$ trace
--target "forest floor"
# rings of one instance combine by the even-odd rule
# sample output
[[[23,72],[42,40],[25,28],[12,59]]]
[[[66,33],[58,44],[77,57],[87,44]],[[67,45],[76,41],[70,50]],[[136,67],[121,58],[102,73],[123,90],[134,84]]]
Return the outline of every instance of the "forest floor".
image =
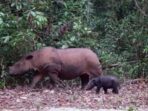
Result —
[[[120,109],[128,111],[148,111],[148,83],[144,82],[139,82],[137,83],[132,83],[122,86],[121,84],[121,89],[119,90],[119,94],[113,94],[110,89],[108,94],[104,94],[103,90],[101,90],[100,94],[96,94],[94,89],[90,91],[81,90],[79,86],[75,87],[77,86],[70,87],[72,86],[67,86],[64,88],[60,88],[58,87],[51,90],[47,88],[37,89],[32,89],[27,86],[19,86],[15,88],[10,88],[0,89],[0,111],[55,111],[54,107],[55,108],[73,108],[75,109],[64,109],[56,110],[59,111],[79,111],[81,110],[77,110],[74,108],[80,109],[82,109],[81,111],[96,111],[94,110],[101,111],[107,111],[105,110],[97,110],[100,109],[110,109],[109,111],[113,111],[112,109]]]

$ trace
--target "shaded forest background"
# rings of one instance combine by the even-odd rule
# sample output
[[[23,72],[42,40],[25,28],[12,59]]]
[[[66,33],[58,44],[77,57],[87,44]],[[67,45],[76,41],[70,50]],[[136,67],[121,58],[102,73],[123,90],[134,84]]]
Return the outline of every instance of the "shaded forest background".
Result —
[[[104,68],[104,73],[117,75],[122,78],[137,78],[142,77],[146,78],[148,74],[148,0],[1,0],[0,3],[0,87],[4,87],[10,84],[16,84],[23,78],[15,79],[8,75],[8,67],[19,59],[20,57],[29,52],[40,48],[44,46],[52,46],[58,48],[83,47],[88,47],[95,51],[100,59],[102,64]],[[115,66],[117,67],[107,68],[110,66]]]

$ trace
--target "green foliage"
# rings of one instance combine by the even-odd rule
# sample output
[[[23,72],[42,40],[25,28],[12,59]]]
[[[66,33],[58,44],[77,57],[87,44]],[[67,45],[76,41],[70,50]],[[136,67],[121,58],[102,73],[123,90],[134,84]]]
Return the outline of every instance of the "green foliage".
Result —
[[[18,60],[22,56],[30,51],[38,49],[44,46],[52,46],[60,48],[79,47],[88,47],[95,51],[98,55],[102,61],[102,65],[106,67],[111,64],[118,64],[119,67],[114,67],[110,69],[106,68],[104,72],[109,73],[113,73],[122,77],[127,77],[134,78],[143,76],[147,76],[148,62],[148,20],[146,14],[148,11],[148,9],[146,5],[147,1],[136,0],[142,10],[145,14],[141,13],[141,10],[138,8],[133,0],[112,0],[108,1],[100,0],[46,0],[42,1],[34,0],[30,1],[26,0],[15,1],[17,0],[5,0],[2,2],[0,2],[0,74],[0,87],[4,86],[8,83],[7,80],[14,79],[8,76],[8,66]]]
[[[132,77],[133,78],[137,77],[146,76],[147,72],[147,68],[148,68],[146,64],[148,65],[146,48],[148,43],[147,26],[147,20],[145,16],[139,14],[139,9],[135,9],[137,8],[134,2],[135,1],[125,1],[115,2],[115,0],[103,2],[104,1],[98,0],[100,1],[95,1],[95,10],[98,11],[101,7],[101,12],[103,12],[96,16],[98,17],[96,18],[101,18],[97,20],[96,28],[95,30],[99,31],[101,40],[100,39],[101,57],[103,60],[104,64],[107,64],[116,63],[120,64],[120,68],[112,68],[109,72],[117,73],[120,74],[124,74],[124,76],[128,75],[128,77]],[[148,10],[142,10],[146,12]]]
[[[127,111],[136,111],[138,110],[132,107],[129,107]]]

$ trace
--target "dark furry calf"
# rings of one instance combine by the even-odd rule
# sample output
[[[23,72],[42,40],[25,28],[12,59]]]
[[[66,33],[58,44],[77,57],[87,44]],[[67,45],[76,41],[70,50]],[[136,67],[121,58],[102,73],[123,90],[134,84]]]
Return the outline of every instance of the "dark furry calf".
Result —
[[[99,93],[101,88],[103,88],[103,89],[106,95],[108,93],[107,90],[108,89],[112,89],[112,92],[116,94],[120,93],[119,92],[120,84],[119,85],[119,80],[114,76],[98,76],[100,77],[93,78],[93,79],[89,81],[88,85],[86,86],[86,90],[89,90],[95,87],[96,86],[97,87],[96,92],[97,93]]]

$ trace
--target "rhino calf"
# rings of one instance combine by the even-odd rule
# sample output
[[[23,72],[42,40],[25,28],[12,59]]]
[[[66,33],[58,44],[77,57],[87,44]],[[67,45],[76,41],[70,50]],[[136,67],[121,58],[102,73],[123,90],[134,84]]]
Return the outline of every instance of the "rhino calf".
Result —
[[[95,78],[94,78],[91,80],[90,81],[86,87],[86,90],[89,90],[95,87],[96,86],[97,87],[96,92],[97,93],[99,93],[101,88],[103,88],[103,89],[106,95],[108,92],[107,91],[108,89],[112,89],[112,92],[116,94],[120,93],[119,92],[120,85],[118,79],[114,76],[100,76]]]

